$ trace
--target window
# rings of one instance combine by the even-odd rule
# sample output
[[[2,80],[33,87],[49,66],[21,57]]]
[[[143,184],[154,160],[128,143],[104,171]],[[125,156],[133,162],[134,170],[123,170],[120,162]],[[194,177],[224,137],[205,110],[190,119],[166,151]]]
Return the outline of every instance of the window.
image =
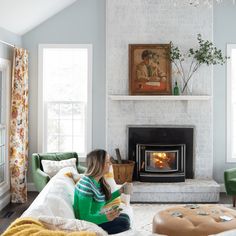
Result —
[[[6,149],[5,140],[5,132],[6,128],[4,122],[4,115],[3,117],[4,110],[3,112],[4,106],[5,105],[4,98],[5,96],[3,95],[4,91],[3,89],[4,85],[3,84],[2,71],[0,71],[0,102],[1,106],[0,113],[0,184],[4,182],[5,178],[5,163],[6,165],[5,156],[5,147]]]
[[[9,60],[1,59],[0,57],[0,197],[10,189],[9,178],[9,167],[8,162],[9,164],[8,155],[8,135],[9,123],[8,125],[9,118],[10,96],[9,90],[10,86],[10,62]],[[0,204],[1,206],[1,202],[0,200]]]
[[[5,171],[6,167],[6,159],[5,152],[6,146],[5,142],[6,138],[5,131],[6,133],[6,129],[5,125],[1,124],[0,127],[0,184],[3,183],[4,183],[5,179],[6,169]]]
[[[77,152],[80,157],[85,157],[87,152],[91,149],[91,95],[91,79],[92,57],[92,49],[91,45],[39,45],[39,113],[42,117],[39,121],[39,151],[44,152],[60,152],[73,151]]]
[[[227,63],[227,161],[230,162],[236,162],[236,92],[235,94],[236,88],[236,44],[228,44],[227,47],[227,56],[230,57]]]

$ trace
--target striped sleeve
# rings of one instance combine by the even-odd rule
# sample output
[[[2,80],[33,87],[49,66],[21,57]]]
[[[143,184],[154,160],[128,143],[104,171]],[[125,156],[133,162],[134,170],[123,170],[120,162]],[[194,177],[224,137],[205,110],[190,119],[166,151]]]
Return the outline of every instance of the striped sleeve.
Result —
[[[85,176],[78,182],[77,188],[81,195],[86,196],[93,196],[93,199],[98,202],[105,202],[105,196],[102,192],[100,187],[96,187],[93,182],[89,177]]]
[[[85,175],[78,183],[76,186],[76,188],[81,195],[86,196],[91,196],[89,197],[93,196],[93,192],[91,184],[87,179],[88,179]]]

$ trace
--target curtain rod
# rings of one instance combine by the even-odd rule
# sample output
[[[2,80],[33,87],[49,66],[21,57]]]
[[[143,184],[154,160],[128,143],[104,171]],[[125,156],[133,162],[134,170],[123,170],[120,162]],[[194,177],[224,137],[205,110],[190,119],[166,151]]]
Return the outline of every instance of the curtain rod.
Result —
[[[15,48],[15,45],[9,43],[2,40],[0,40],[1,43],[5,44],[14,48]]]

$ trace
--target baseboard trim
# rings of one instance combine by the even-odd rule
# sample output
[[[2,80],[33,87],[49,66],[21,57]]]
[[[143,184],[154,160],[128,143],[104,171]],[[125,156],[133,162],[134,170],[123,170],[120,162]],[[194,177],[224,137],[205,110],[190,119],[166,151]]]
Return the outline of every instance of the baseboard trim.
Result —
[[[30,193],[31,192],[37,191],[33,182],[28,182],[27,185],[27,189]],[[224,183],[220,183],[219,186],[220,184],[220,192],[226,193],[224,192],[226,192]]]
[[[27,191],[32,192],[33,192],[37,191],[34,184],[35,183],[29,182],[27,184]]]
[[[10,203],[10,194],[9,192],[6,196],[0,199],[0,211]]]
[[[220,183],[219,186],[220,184],[220,192],[221,192],[225,193],[226,192],[224,183]]]

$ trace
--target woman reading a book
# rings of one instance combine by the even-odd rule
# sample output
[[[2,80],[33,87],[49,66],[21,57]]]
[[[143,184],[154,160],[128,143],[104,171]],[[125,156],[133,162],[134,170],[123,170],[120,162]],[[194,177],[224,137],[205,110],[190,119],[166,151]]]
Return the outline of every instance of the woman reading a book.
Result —
[[[74,202],[73,209],[74,207],[75,217],[78,219],[84,220],[95,223],[101,227],[110,234],[114,234],[122,232],[128,230],[130,227],[130,220],[128,215],[121,213],[119,208],[112,208],[105,213],[101,213],[103,206],[110,202],[121,195],[124,191],[124,185],[119,189],[111,194],[110,186],[106,182],[103,176],[109,172],[109,168],[111,164],[110,157],[105,150],[98,149],[93,151],[88,154],[86,159],[87,165],[87,170],[84,176],[80,180],[75,188],[74,197]]]

